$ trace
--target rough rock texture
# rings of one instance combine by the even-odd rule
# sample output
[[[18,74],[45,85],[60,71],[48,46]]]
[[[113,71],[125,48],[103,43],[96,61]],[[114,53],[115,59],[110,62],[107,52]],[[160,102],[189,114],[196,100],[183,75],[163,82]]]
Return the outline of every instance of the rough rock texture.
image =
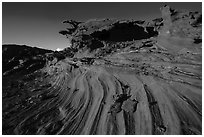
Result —
[[[161,10],[163,21],[164,26],[162,28],[159,32],[158,43],[167,49],[172,51],[174,52],[178,52],[184,50],[186,50],[196,52],[201,52],[202,32],[202,26],[201,28],[202,22],[202,17],[201,13],[197,12],[180,11],[171,9],[169,6],[166,6],[161,8]]]
[[[72,44],[72,48],[77,49],[80,53],[80,51],[84,52],[87,50],[89,50],[87,54],[85,56],[93,52],[94,56],[98,56],[95,54],[99,54],[103,52],[103,50],[109,50],[107,46],[106,45],[114,43],[125,43],[131,42],[135,40],[147,39],[154,36],[158,35],[158,33],[154,28],[153,26],[149,25],[145,25],[145,21],[122,20],[104,19],[96,19],[92,20],[89,20],[86,22],[77,23],[74,28],[72,24],[76,24],[76,21],[70,20],[62,22],[68,24],[69,27],[65,30],[59,32],[60,34],[65,35],[66,35],[69,40],[70,40]],[[110,47],[112,51],[113,49],[114,51],[114,47]],[[99,49],[98,52],[94,50]]]
[[[177,11],[167,6],[161,8],[162,18],[158,18],[150,22],[106,19],[100,20],[90,20],[86,22],[79,22],[71,20],[63,22],[68,25],[67,30],[59,32],[72,41],[72,46],[63,51],[46,53],[49,51],[37,52],[28,55],[32,57],[42,56],[37,62],[45,61],[39,69],[24,74],[19,71],[14,71],[13,75],[4,74],[7,70],[15,70],[15,65],[7,67],[3,64],[3,97],[2,130],[3,134],[55,134],[82,135],[87,134],[91,135],[96,134],[102,135],[106,134],[111,135],[131,135],[136,134],[149,135],[176,135],[180,134],[187,135],[195,134],[202,135],[202,57],[201,48],[202,44],[201,29],[202,25],[201,18],[201,14],[197,12]],[[6,48],[3,48],[3,63],[6,64],[13,58]],[[24,53],[17,62],[24,67]],[[18,50],[23,52],[27,48]]]
[[[3,45],[2,48],[2,65],[3,71],[2,69],[3,75],[5,75],[12,74],[13,72],[22,70],[22,72],[25,72],[25,70],[29,71],[27,72],[37,70],[43,67],[46,62],[44,55],[46,53],[53,52],[50,50],[46,50],[34,47],[31,47],[23,45]]]

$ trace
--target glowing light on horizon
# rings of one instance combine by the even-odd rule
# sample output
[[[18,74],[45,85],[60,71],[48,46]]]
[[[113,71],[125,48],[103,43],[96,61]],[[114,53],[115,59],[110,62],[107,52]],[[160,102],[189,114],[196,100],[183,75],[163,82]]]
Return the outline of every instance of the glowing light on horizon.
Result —
[[[58,48],[57,47],[56,51],[62,51],[64,49]]]

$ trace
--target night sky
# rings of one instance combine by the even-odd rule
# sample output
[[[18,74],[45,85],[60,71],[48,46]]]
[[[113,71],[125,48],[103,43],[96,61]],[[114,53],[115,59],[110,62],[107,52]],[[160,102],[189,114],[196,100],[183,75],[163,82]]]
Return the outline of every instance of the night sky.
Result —
[[[64,48],[70,45],[67,39],[58,33],[61,30],[65,29],[66,25],[61,22],[67,19],[71,19],[79,21],[85,21],[89,19],[100,18],[107,18],[130,19],[143,19],[148,20],[156,18],[161,16],[160,13],[159,8],[165,5],[165,4],[169,5],[173,8],[178,9],[185,9],[191,11],[202,11],[202,3],[164,3],[159,2],[149,3],[151,2],[140,3],[136,2],[132,3],[100,3],[98,2],[94,3],[88,2],[84,3],[80,2],[74,3],[69,2],[65,3],[60,2],[58,3],[30,3],[32,2],[26,3],[19,2],[17,3],[7,2],[3,2],[2,6],[3,6],[2,14],[3,44],[22,44],[50,49]]]

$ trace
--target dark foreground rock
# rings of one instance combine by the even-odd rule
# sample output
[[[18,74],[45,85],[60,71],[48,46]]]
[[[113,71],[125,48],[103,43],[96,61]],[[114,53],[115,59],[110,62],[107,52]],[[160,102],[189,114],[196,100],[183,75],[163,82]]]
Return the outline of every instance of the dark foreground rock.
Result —
[[[46,62],[45,57],[45,53],[49,53],[53,51],[49,50],[42,49],[35,47],[31,47],[23,45],[13,45],[9,44],[11,45],[2,45],[2,69],[3,75],[10,75],[15,73],[16,72],[22,71],[22,73],[30,73],[43,67],[45,67],[44,66]],[[28,72],[25,72],[26,71]]]
[[[79,22],[71,20],[64,21],[68,26],[67,30],[59,31],[64,35],[72,42],[72,46],[59,52],[45,50],[22,46],[15,46],[15,51],[9,46],[3,46],[3,75],[2,82],[3,86],[2,93],[2,130],[3,134],[21,134],[26,135],[49,134],[53,135],[57,134],[61,135],[65,134],[72,135],[96,134],[103,135],[131,135],[136,134],[149,135],[176,135],[181,134],[185,135],[202,135],[202,55],[201,51],[202,41],[201,30],[202,24],[201,19],[202,15],[198,12],[177,11],[167,6],[161,8],[162,18],[158,18],[150,22],[106,19],[100,20],[90,20],[86,22]]]

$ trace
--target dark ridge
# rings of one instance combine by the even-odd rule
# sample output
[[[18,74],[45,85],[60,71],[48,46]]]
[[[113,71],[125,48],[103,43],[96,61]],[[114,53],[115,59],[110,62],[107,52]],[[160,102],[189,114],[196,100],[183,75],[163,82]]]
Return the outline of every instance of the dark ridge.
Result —
[[[130,112],[123,111],[123,113],[125,121],[125,135],[135,135],[135,121],[132,113]]]
[[[163,133],[166,132],[166,128],[163,123],[163,121],[159,108],[157,101],[156,101],[147,85],[145,83],[144,87],[147,97],[149,103],[149,107],[152,119],[152,127],[153,125],[152,133],[153,135],[157,135],[157,134],[161,135],[165,134]]]
[[[35,47],[31,47],[24,45],[18,45],[10,44],[8,45],[2,45],[2,66],[3,70],[2,71],[3,73],[7,71],[7,75],[10,75],[20,71],[24,73],[30,73],[43,67],[44,67],[45,63],[46,63],[45,54],[47,53],[51,53],[54,51],[39,48]],[[17,69],[12,69],[15,68]]]
[[[104,105],[107,94],[107,90],[105,85],[103,81],[99,79],[100,82],[103,88],[103,97],[100,104],[99,108],[97,112],[97,114],[94,119],[94,121],[92,125],[90,135],[95,135],[97,132],[98,127],[98,123],[99,123],[102,112]]]

